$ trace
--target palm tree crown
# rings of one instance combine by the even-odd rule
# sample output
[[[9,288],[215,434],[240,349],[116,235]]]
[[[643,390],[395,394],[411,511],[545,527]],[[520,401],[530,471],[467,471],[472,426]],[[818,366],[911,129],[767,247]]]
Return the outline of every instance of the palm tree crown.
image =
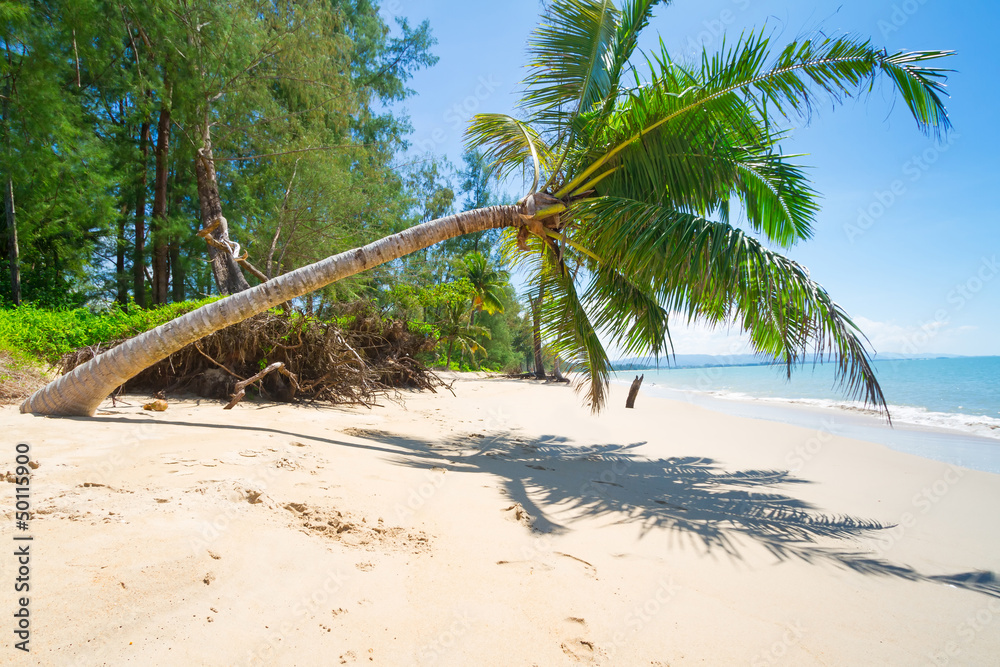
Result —
[[[628,354],[668,355],[672,352],[668,324],[671,313],[716,324],[733,322],[746,331],[755,350],[784,364],[788,371],[809,357],[836,360],[838,380],[849,395],[888,413],[861,331],[804,268],[764,244],[786,248],[811,235],[818,200],[793,155],[783,155],[779,144],[789,119],[807,115],[817,94],[834,101],[871,89],[879,76],[887,78],[925,133],[945,133],[950,125],[942,100],[946,70],[928,64],[951,52],[929,51],[890,54],[854,37],[805,39],[775,50],[764,33],[752,33],[691,65],[674,61],[661,40],[658,52],[647,55],[641,70],[630,63],[639,37],[659,0],[626,0],[620,9],[608,0],[558,0],[551,3],[529,43],[530,64],[517,118],[501,114],[476,115],[467,133],[467,143],[481,150],[498,178],[523,170],[532,176],[521,227],[506,230],[505,252],[530,273],[534,291],[546,294],[543,306],[544,332],[552,348],[582,370],[590,404],[595,411],[604,405],[610,366],[599,332]],[[730,204],[737,201],[750,229],[745,232],[731,222]]]

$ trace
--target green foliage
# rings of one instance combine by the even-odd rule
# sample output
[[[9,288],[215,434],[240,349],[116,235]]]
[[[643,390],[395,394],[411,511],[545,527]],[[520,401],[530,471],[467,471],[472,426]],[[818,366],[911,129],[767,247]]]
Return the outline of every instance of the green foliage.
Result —
[[[519,106],[520,119],[496,114],[477,115],[467,133],[468,146],[480,150],[493,173],[533,172],[531,205],[538,204],[529,239],[510,229],[505,232],[503,257],[531,275],[530,292],[541,297],[542,332],[551,351],[569,361],[589,382],[588,399],[595,412],[604,404],[611,363],[601,341],[602,333],[633,354],[670,354],[669,314],[721,324],[734,323],[749,333],[754,349],[791,368],[810,357],[836,360],[838,380],[849,395],[885,411],[886,405],[860,331],[805,270],[730,224],[730,206],[738,203],[750,227],[770,244],[785,248],[810,236],[819,199],[796,160],[779,146],[792,119],[807,118],[815,99],[839,101],[870,90],[878,80],[887,82],[908,107],[921,130],[941,134],[951,126],[943,104],[945,70],[934,65],[951,51],[886,52],[859,38],[818,35],[775,48],[765,33],[749,33],[691,65],[676,62],[663,44],[639,66],[630,64],[639,36],[658,1],[553,0],[529,42],[529,72]]]
[[[51,310],[28,305],[0,310],[0,346],[55,364],[61,356],[82,347],[129,337],[156,327],[216,299],[206,299],[199,301],[181,302],[158,308],[146,310],[134,306],[126,311],[116,304],[101,312],[94,312],[83,307],[70,310]]]
[[[413,92],[406,85],[415,72],[436,62],[429,24],[388,23],[370,0],[298,0],[278,4],[244,0],[227,3],[149,1],[55,0],[41,3],[0,2],[0,94],[3,100],[3,132],[0,138],[0,177],[12,179],[21,259],[23,300],[48,307],[67,308],[140,296],[133,289],[135,265],[139,265],[138,290],[150,291],[142,269],[151,274],[155,246],[169,253],[170,301],[214,291],[205,242],[194,234],[201,228],[201,210],[193,169],[198,149],[206,147],[201,129],[209,122],[223,209],[233,238],[264,273],[274,276],[398,230],[417,205],[392,163],[405,146],[409,125],[393,106]],[[165,218],[152,219],[159,114],[171,112],[165,164],[168,180]],[[382,276],[379,272],[343,283],[319,296],[319,311],[329,302],[366,296]],[[10,302],[11,283],[6,270],[0,272],[0,302]],[[450,205],[452,197],[426,203],[430,212]],[[0,233],[0,251],[7,257],[7,236]]]

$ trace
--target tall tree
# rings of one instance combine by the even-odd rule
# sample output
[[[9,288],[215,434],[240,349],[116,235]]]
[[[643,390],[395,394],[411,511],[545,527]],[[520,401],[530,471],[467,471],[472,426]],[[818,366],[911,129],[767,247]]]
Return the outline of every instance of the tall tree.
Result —
[[[166,304],[168,299],[168,281],[169,275],[167,229],[167,184],[169,172],[168,158],[171,128],[171,110],[170,85],[165,83],[157,127],[157,135],[155,151],[154,195],[153,202],[151,233],[153,246],[152,261],[152,304]]]
[[[90,415],[114,387],[171,353],[209,333],[322,286],[459,235],[504,228],[509,248],[545,295],[541,310],[550,346],[584,373],[593,410],[603,407],[610,365],[597,333],[604,330],[627,352],[669,352],[668,316],[671,310],[717,322],[734,320],[748,333],[755,348],[792,368],[811,354],[836,359],[838,377],[846,392],[886,411],[886,406],[859,329],[804,268],[728,223],[729,201],[740,200],[750,226],[772,243],[784,247],[809,236],[817,199],[799,167],[780,151],[781,127],[787,116],[807,110],[817,88],[836,101],[885,77],[924,130],[944,131],[949,125],[942,99],[943,71],[931,65],[949,52],[929,51],[890,54],[863,40],[820,36],[773,50],[767,37],[753,33],[691,68],[675,63],[661,43],[661,53],[649,59],[646,82],[628,66],[640,32],[646,26],[655,1],[629,0],[622,9],[598,0],[556,0],[531,38],[531,66],[521,107],[528,120],[493,114],[476,117],[469,140],[484,151],[499,174],[530,167],[534,184],[518,204],[469,211],[428,222],[313,264],[202,308],[118,346],[39,391],[22,405],[22,411]],[[587,282],[581,295],[576,282]]]
[[[134,300],[139,307],[147,306],[145,284],[146,280],[145,267],[145,256],[146,228],[145,219],[147,203],[147,174],[148,148],[150,137],[150,121],[144,119],[139,126],[138,153],[140,159],[136,168],[137,173],[135,187],[133,269],[133,288]]]
[[[25,9],[3,3],[2,10],[5,27],[3,37],[4,73],[4,92],[2,104],[2,114],[4,151],[3,170],[5,175],[4,190],[4,199],[7,234],[8,259],[11,288],[11,301],[16,306],[21,304],[19,245],[18,241],[12,170],[13,159],[10,124],[10,101],[14,93],[16,80],[24,57],[23,50],[18,48],[12,41],[11,24],[24,24],[26,18]]]

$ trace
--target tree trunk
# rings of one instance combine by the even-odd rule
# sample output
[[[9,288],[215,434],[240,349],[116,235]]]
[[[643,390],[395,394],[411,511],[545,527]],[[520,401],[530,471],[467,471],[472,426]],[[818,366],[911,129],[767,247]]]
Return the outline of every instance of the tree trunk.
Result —
[[[145,249],[145,220],[148,144],[150,125],[149,121],[141,124],[140,137],[140,153],[142,161],[136,192],[134,234],[135,238],[133,258],[133,284],[134,300],[139,307],[145,308],[146,304],[144,255]]]
[[[128,279],[126,273],[126,256],[127,244],[125,236],[126,225],[129,207],[127,203],[122,206],[121,215],[118,221],[116,239],[116,302],[124,307],[128,302]]]
[[[141,334],[81,365],[36,392],[21,405],[21,411],[39,414],[92,416],[102,401],[116,388],[146,368],[199,339],[291,299],[307,294],[333,282],[396,259],[444,240],[474,232],[522,225],[524,206],[508,205],[469,211],[415,226],[362,247],[333,256],[202,307],[154,329]]]
[[[7,175],[5,191],[5,206],[8,230],[8,248],[11,288],[12,301],[15,306],[19,306],[21,302],[20,271],[19,262],[19,250],[16,223],[12,177]]]
[[[239,267],[234,251],[238,253],[238,248],[229,238],[228,223],[222,212],[211,142],[210,126],[207,117],[202,132],[203,147],[197,151],[196,159],[196,171],[199,199],[201,208],[203,228],[199,235],[203,236],[208,244],[213,274],[220,294],[234,294],[251,288]]]
[[[171,243],[169,248],[172,297],[173,303],[182,302],[185,298],[185,276],[184,269],[180,253],[179,243],[175,241]]]
[[[11,171],[13,156],[11,149],[9,105],[11,93],[13,74],[8,79],[2,104],[2,112],[7,163],[6,168],[7,175],[4,193],[6,218],[8,234],[8,256],[11,285],[11,295],[13,304],[18,307],[21,302],[21,296],[19,254],[13,186]]]
[[[532,323],[533,349],[535,372],[536,379],[544,380],[546,376],[545,373],[542,352],[542,345],[540,328],[541,324],[541,304],[544,293],[544,287],[540,287],[538,296],[532,300]]]
[[[634,408],[634,404],[641,384],[644,378],[644,374],[640,376],[636,376],[630,387],[625,407],[630,409]]]
[[[560,367],[560,360],[557,355],[554,361],[554,367],[553,372],[556,382],[564,383],[568,383],[571,381],[564,377],[561,372]]]
[[[171,123],[171,115],[168,86],[166,90],[168,98],[162,102],[157,129],[157,138],[155,152],[154,196],[151,226],[151,234],[153,245],[152,270],[152,304],[166,304],[168,294],[168,246],[166,236],[167,191],[169,142]]]

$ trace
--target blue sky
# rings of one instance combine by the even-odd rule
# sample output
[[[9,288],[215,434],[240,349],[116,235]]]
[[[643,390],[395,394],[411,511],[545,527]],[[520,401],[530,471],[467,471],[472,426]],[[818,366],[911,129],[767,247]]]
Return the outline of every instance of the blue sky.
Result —
[[[817,30],[866,36],[889,50],[948,49],[959,52],[944,62],[956,71],[949,79],[949,111],[955,129],[945,141],[939,143],[921,134],[903,104],[895,104],[887,86],[838,107],[820,106],[809,122],[797,122],[783,147],[786,153],[808,153],[799,161],[810,166],[814,185],[824,198],[813,238],[789,250],[855,319],[870,338],[876,351],[1000,355],[1000,208],[996,196],[1000,182],[1000,137],[994,121],[1000,97],[994,82],[992,48],[1000,21],[1000,5],[984,0],[848,0],[801,2],[782,0],[678,0],[657,10],[641,45],[649,50],[661,36],[675,57],[719,48],[724,33],[732,40],[742,31],[766,26],[780,44]],[[508,0],[504,3],[460,2],[456,0],[384,0],[383,16],[406,16],[413,24],[427,18],[438,41],[434,51],[441,59],[436,66],[415,76],[410,85],[418,93],[402,106],[414,128],[412,153],[433,151],[460,165],[463,132],[469,118],[478,111],[512,112],[524,74],[525,41],[538,20],[541,4],[536,0]],[[746,347],[738,333],[675,324],[672,331],[677,353],[742,353]]]

